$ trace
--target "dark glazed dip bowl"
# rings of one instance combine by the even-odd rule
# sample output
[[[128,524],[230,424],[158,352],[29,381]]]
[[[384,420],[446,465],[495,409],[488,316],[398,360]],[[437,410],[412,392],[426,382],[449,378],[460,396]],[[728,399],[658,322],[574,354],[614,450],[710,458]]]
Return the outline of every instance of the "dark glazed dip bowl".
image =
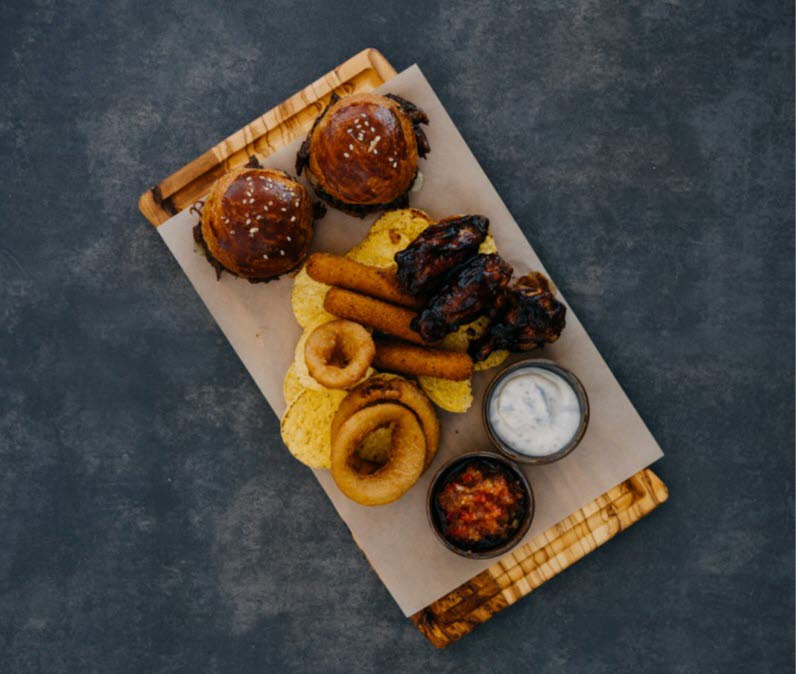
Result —
[[[472,559],[485,559],[500,556],[512,549],[526,534],[532,521],[535,509],[532,489],[519,467],[497,454],[489,452],[473,452],[455,458],[444,465],[437,473],[431,483],[427,498],[427,514],[431,527],[443,545],[457,554]],[[493,517],[496,504],[495,498],[500,498],[502,506],[505,517]],[[485,533],[494,527],[493,533]]]

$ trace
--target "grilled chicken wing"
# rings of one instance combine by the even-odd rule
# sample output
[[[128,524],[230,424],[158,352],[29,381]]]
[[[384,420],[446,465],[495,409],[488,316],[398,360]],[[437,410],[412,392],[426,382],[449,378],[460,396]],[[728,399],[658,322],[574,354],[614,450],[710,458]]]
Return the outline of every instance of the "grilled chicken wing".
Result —
[[[507,293],[506,300],[501,310],[494,317],[484,337],[472,343],[469,353],[475,361],[481,361],[494,351],[500,349],[507,349],[511,351],[527,351],[557,340],[565,326],[566,307],[553,297],[547,277],[538,272],[533,272],[517,280]]]
[[[427,228],[405,249],[394,256],[398,266],[397,277],[401,286],[412,295],[427,294],[436,289],[443,281],[446,274],[456,266],[475,255],[487,235],[489,223],[487,218],[477,215],[467,215],[444,220]]]
[[[512,274],[512,267],[497,254],[479,254],[455,270],[441,288],[429,301],[421,312],[413,320],[411,326],[425,341],[437,341],[460,326],[486,314],[491,315],[501,307],[505,298],[506,290]]]

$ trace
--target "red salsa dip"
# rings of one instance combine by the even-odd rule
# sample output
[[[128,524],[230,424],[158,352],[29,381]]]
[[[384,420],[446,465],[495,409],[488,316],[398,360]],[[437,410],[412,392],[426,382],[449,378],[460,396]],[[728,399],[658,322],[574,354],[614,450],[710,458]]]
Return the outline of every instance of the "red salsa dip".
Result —
[[[510,540],[523,525],[529,506],[525,487],[517,475],[501,461],[478,457],[456,464],[437,484],[434,500],[435,519],[444,538],[458,548],[471,551],[483,551],[500,546]]]

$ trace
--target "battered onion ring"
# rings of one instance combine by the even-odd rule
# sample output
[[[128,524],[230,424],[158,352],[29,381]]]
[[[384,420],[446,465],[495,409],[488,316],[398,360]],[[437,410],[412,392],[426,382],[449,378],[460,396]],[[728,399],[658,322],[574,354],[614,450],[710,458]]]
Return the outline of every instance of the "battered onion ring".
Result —
[[[336,435],[339,429],[348,418],[359,410],[379,403],[394,402],[409,408],[418,418],[426,439],[426,457],[424,469],[430,465],[436,454],[439,446],[440,426],[434,407],[423,391],[415,384],[399,376],[380,374],[371,377],[351,390],[341,403],[332,421],[331,430],[332,438]]]
[[[425,437],[417,419],[411,411],[401,405],[390,403],[384,403],[367,407],[353,414],[342,424],[332,440],[331,463],[331,473],[338,487],[347,497],[360,504],[369,506],[382,505],[395,501],[413,486],[423,471],[426,453]],[[357,450],[363,439],[375,429],[389,424],[393,425],[390,450],[387,463],[370,473],[363,471],[363,463],[357,455]]]
[[[334,320],[317,327],[310,335],[305,345],[305,361],[310,375],[325,388],[344,389],[353,386],[365,376],[375,356],[375,345],[369,332],[360,324],[345,320]]]

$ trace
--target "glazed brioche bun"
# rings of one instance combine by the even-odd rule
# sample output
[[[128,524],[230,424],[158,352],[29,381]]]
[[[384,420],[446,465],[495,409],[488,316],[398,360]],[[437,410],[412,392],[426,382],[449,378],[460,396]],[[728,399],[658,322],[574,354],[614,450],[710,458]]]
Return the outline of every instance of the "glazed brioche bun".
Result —
[[[283,172],[275,169],[241,168],[228,173],[215,182],[201,211],[201,235],[209,258],[234,275],[254,281],[263,281],[273,279],[297,267],[306,257],[313,236],[313,210],[310,197],[306,189]]]
[[[309,163],[307,167],[307,177],[321,198],[338,208],[353,207],[353,212],[362,213],[383,208],[405,197],[415,178],[418,166],[418,147],[412,122],[401,106],[396,101],[381,95],[366,93],[347,96],[332,104],[324,113],[311,132],[309,140]]]

